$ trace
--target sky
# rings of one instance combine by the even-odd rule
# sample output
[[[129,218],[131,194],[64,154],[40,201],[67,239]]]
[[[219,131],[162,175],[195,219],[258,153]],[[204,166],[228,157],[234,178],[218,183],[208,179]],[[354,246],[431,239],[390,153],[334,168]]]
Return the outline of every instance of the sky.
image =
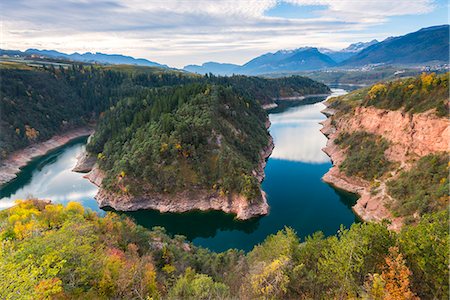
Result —
[[[0,5],[1,18],[0,49],[25,50],[29,48],[50,49],[68,53],[97,52],[128,55],[139,58],[144,58],[174,67],[182,67],[188,64],[199,64],[212,61],[242,64],[263,53],[308,46],[329,48],[336,50],[347,47],[351,43],[401,35],[434,25],[448,24],[449,0],[220,0],[13,0],[1,0]]]

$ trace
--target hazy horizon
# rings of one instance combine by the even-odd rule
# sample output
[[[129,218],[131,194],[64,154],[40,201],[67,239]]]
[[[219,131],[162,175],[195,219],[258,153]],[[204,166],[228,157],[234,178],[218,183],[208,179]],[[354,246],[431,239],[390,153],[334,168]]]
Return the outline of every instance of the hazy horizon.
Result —
[[[147,1],[133,0],[94,1],[88,0],[76,3],[66,0],[55,3],[48,0],[41,0],[30,2],[20,1],[6,1],[1,4],[2,11],[9,11],[2,18],[1,49],[25,50],[31,48],[54,50],[66,53],[99,52],[109,54],[119,54],[143,58],[173,67],[181,68],[190,64],[200,64],[211,61],[226,63],[242,64],[259,55],[284,49],[294,49],[306,46],[338,50],[356,42],[365,42],[375,39],[381,41],[388,37],[402,35],[430,26],[448,24],[448,3],[444,0],[397,1],[394,8],[391,1],[378,1],[286,0],[236,1],[232,0],[212,1]]]

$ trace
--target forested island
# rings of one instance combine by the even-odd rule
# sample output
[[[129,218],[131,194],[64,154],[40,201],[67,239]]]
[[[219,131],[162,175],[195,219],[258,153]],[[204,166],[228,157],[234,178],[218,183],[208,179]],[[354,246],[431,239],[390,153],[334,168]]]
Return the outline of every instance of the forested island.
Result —
[[[260,187],[260,183],[264,176],[263,164],[271,152],[273,145],[266,128],[269,123],[267,116],[258,103],[235,93],[231,87],[207,84],[190,84],[179,87],[165,88],[152,91],[140,98],[121,100],[100,119],[97,129],[86,149],[97,158],[99,171],[94,169],[88,176],[94,183],[101,179],[101,189],[96,197],[101,206],[109,206],[119,210],[156,209],[163,211],[181,212],[196,209],[206,210],[215,209],[236,213],[238,218],[244,219],[268,213],[268,206]]]

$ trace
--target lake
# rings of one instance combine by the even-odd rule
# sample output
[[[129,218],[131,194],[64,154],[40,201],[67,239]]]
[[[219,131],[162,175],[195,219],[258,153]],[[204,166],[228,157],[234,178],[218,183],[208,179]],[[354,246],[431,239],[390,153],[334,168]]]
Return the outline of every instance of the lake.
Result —
[[[319,122],[325,120],[325,116],[319,112],[325,107],[321,99],[309,99],[305,102],[282,102],[278,108],[270,111],[269,116],[272,123],[270,131],[274,139],[275,147],[265,169],[266,177],[262,186],[267,195],[270,208],[269,215],[247,221],[235,221],[233,216],[218,212],[193,212],[181,214],[168,213],[164,214],[154,211],[142,211],[123,213],[135,219],[137,223],[148,228],[159,226],[165,227],[168,233],[184,235],[195,244],[217,251],[221,251],[231,248],[250,250],[268,236],[288,226],[293,228],[301,238],[320,230],[326,235],[336,234],[341,224],[347,227],[358,220],[350,208],[356,200],[356,196],[336,189],[325,183],[321,179],[331,166],[330,158],[321,150],[326,144],[327,138],[320,132],[321,126]],[[30,197],[49,199],[55,202],[79,201],[86,207],[103,214],[103,210],[99,209],[94,198],[97,188],[79,174],[71,171],[76,162],[76,157],[84,150],[86,138],[75,140],[43,157],[36,159],[22,170],[17,179],[0,189],[0,208],[6,208],[13,205],[15,199],[24,199]],[[333,89],[332,97],[346,92],[342,89]]]

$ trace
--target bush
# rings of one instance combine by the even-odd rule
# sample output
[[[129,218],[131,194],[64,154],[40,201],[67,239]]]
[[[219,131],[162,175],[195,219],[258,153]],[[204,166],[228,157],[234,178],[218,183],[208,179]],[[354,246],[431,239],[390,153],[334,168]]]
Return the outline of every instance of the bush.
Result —
[[[437,154],[431,154],[420,158],[410,170],[401,172],[398,178],[391,180],[387,182],[388,192],[396,201],[389,206],[396,216],[410,216],[416,213],[421,215],[442,210],[448,205],[449,195],[448,197],[449,185],[448,173],[449,175],[448,155],[445,153],[439,153]]]
[[[383,137],[362,131],[350,133],[341,133],[335,141],[335,143],[346,149],[346,158],[340,166],[340,168],[347,176],[357,176],[367,180],[372,180],[380,177],[392,168],[392,163],[385,157],[384,153],[388,149],[389,144]]]

